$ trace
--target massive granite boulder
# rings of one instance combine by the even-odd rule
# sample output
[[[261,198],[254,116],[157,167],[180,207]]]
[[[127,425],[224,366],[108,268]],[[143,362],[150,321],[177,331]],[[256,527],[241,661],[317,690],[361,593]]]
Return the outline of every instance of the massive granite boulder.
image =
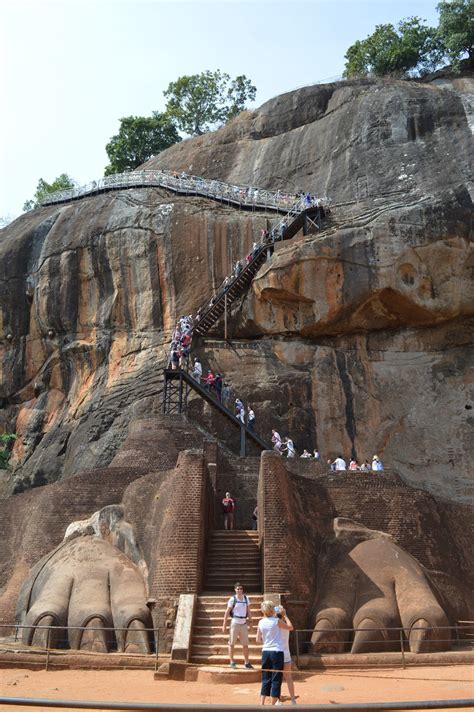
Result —
[[[273,99],[254,112],[245,112],[219,131],[177,144],[145,165],[293,192],[302,189],[332,197],[332,217],[321,232],[280,244],[260,273],[233,318],[234,349],[217,340],[201,347],[202,359],[225,374],[235,391],[251,402],[257,415],[257,429],[267,436],[263,422],[292,434],[298,448],[317,447],[328,457],[342,451],[365,459],[376,452],[407,481],[448,499],[464,502],[473,491],[468,472],[472,456],[469,430],[472,424],[469,366],[472,362],[473,289],[472,284],[472,137],[466,113],[471,80],[463,80],[462,87],[369,80],[308,87]],[[18,434],[12,459],[15,470],[5,489],[26,487],[67,476],[83,468],[107,465],[113,458],[130,420],[156,411],[160,402],[161,372],[175,319],[204,303],[273,216],[248,214],[201,199],[177,197],[156,188],[124,190],[30,212],[1,232],[0,251],[2,394],[1,427]],[[249,341],[255,348],[240,349]]]

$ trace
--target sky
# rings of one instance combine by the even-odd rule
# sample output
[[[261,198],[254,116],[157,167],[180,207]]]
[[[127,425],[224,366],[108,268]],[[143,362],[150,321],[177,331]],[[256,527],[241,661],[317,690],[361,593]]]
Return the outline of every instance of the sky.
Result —
[[[209,2],[197,0],[29,0],[0,0],[0,221],[18,216],[26,199],[32,198],[40,177],[50,182],[64,172],[81,184],[101,177],[108,162],[105,145],[118,130],[121,116],[148,116],[165,108],[164,90],[181,75],[219,69],[234,77],[244,73],[258,89],[254,107],[279,94],[343,74],[344,55],[350,45],[372,33],[376,25],[416,15],[433,25],[437,25],[436,0],[251,0]]]

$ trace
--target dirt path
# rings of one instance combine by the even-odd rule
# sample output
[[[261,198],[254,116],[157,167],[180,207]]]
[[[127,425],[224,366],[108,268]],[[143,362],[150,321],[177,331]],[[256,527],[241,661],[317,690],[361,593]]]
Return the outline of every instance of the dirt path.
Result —
[[[0,670],[0,695],[11,697],[38,697],[54,699],[99,700],[127,702],[241,704],[257,704],[259,699],[259,684],[212,684],[200,682],[155,681],[151,671],[86,671],[70,670],[49,672],[14,669]],[[328,671],[295,676],[299,704],[351,703],[420,700],[472,698],[474,693],[473,668],[467,665],[420,667],[405,669]],[[33,708],[0,706],[1,711],[22,712]],[[290,705],[285,684],[282,689],[284,703]]]

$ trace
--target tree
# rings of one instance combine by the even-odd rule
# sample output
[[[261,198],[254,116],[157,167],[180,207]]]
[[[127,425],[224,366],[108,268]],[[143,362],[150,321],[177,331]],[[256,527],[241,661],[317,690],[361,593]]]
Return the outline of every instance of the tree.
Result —
[[[44,179],[40,178],[38,182],[34,198],[25,202],[23,206],[23,210],[26,211],[30,210],[39,206],[46,195],[60,190],[64,190],[73,188],[77,185],[75,180],[73,179],[65,173],[63,173],[54,180],[51,184],[47,183]]]
[[[472,68],[474,64],[474,0],[444,0],[437,5],[437,10],[440,15],[438,29],[437,31],[439,39],[452,66],[455,70],[459,70],[463,55],[467,54],[468,63],[468,67]]]
[[[166,113],[153,112],[152,117],[139,117],[131,116],[120,119],[120,126],[119,133],[111,138],[110,142],[105,146],[110,162],[105,169],[105,175],[109,175],[135,169],[149,159],[175,143],[181,140],[175,125],[171,117]]]
[[[209,130],[217,124],[226,122],[244,109],[247,101],[254,101],[257,89],[245,75],[238,76],[232,82],[229,75],[218,70],[214,72],[208,70],[199,74],[182,76],[170,84],[164,94],[167,99],[166,111],[177,123],[179,129],[190,135],[200,135]]]
[[[441,51],[436,34],[436,30],[423,24],[424,21],[417,17],[411,17],[398,22],[397,30],[392,24],[377,25],[373,33],[364,40],[355,42],[347,51],[345,57],[346,61],[344,76],[364,76],[370,73],[380,76],[392,75],[401,77],[406,76],[414,69],[423,74],[434,69],[441,57]]]
[[[13,443],[17,436],[13,434],[2,433],[0,436],[0,469],[8,469],[8,463],[11,453],[11,448]]]

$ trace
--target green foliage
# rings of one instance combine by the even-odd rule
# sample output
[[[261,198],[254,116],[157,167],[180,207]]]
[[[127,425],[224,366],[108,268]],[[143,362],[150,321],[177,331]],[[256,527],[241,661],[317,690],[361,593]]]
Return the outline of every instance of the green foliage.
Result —
[[[370,73],[380,76],[388,75],[402,77],[407,76],[411,71],[416,70],[422,74],[434,69],[441,56],[441,52],[435,30],[423,24],[424,21],[417,17],[411,17],[398,22],[397,30],[392,24],[377,25],[373,33],[364,40],[355,42],[347,51],[345,56],[346,62],[344,73],[345,77],[360,76],[365,76]]]
[[[460,67],[463,55],[467,54],[468,66],[472,69],[474,62],[474,0],[445,0],[436,6],[440,16],[437,32],[440,42],[452,66],[457,71]]]
[[[34,197],[34,198],[25,202],[23,206],[23,210],[26,211],[30,210],[39,206],[46,195],[61,190],[70,189],[76,187],[76,182],[70,177],[67,174],[63,173],[50,184],[43,179],[39,179]]]
[[[153,156],[181,140],[173,121],[168,114],[153,112],[152,117],[138,117],[130,116],[121,119],[119,133],[111,138],[110,142],[106,146],[106,151],[110,161],[105,170],[105,175],[109,175],[135,169]]]
[[[209,130],[217,124],[227,121],[245,109],[246,102],[255,100],[256,89],[245,75],[238,76],[232,81],[229,75],[218,70],[214,72],[208,70],[199,74],[182,76],[170,84],[164,94],[167,99],[166,111],[176,122],[180,130],[190,135],[200,135]]]
[[[4,434],[0,434],[0,469],[8,469],[8,462],[10,457],[11,451],[11,446],[15,439],[16,439],[16,435],[3,433]]]

